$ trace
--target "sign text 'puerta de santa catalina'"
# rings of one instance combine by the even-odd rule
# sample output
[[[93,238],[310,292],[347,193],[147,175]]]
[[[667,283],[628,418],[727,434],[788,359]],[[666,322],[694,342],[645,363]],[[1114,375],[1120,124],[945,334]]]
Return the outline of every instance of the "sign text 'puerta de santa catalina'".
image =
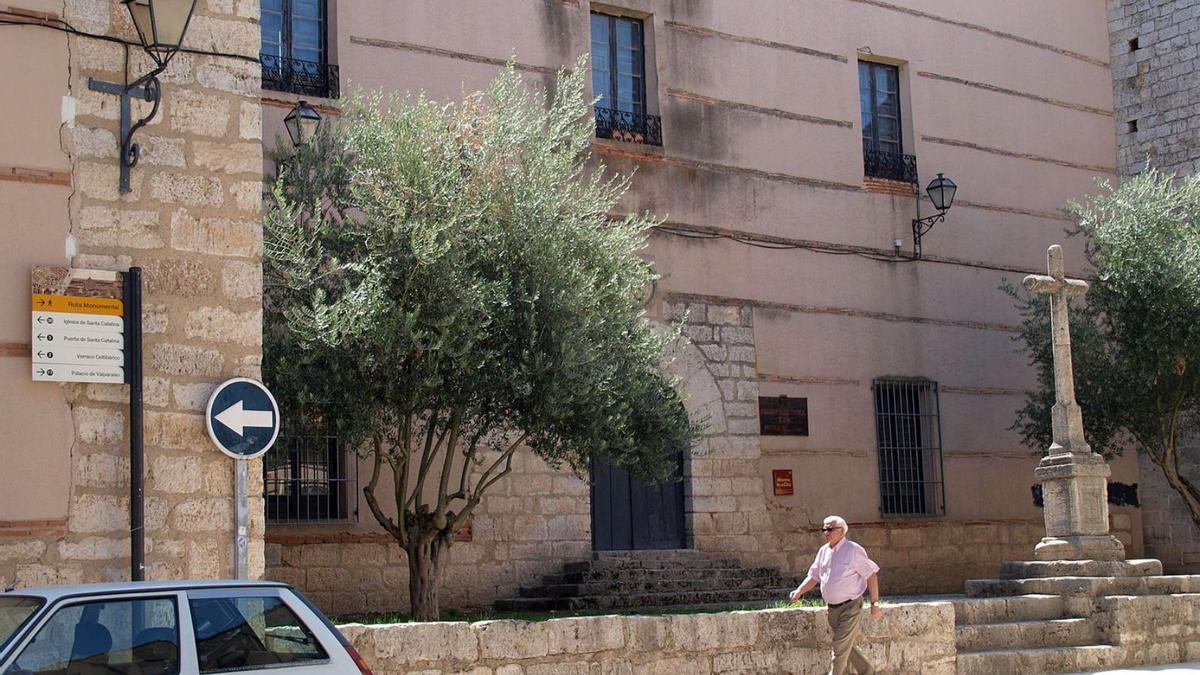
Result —
[[[124,366],[124,330],[123,275],[113,271],[77,269],[59,266],[35,266],[32,271],[32,377],[34,381],[123,383],[125,379]]]

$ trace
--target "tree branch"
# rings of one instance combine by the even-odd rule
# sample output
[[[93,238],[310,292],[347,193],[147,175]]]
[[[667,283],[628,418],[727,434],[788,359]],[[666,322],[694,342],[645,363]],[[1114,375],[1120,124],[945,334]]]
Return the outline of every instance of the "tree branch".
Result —
[[[462,408],[457,408],[452,411],[448,427],[449,440],[445,453],[442,471],[440,477],[435,518],[435,523],[439,529],[446,527],[444,514],[448,506],[447,492],[450,473],[452,469],[452,463],[454,456],[454,451],[457,441],[462,418]]]
[[[372,513],[381,526],[403,546],[404,542],[404,535],[400,527],[382,511],[376,498],[375,492],[380,475],[383,449],[381,436],[377,432],[373,438],[374,454],[372,475],[368,484],[363,490],[365,498]]]
[[[517,449],[528,437],[529,433],[525,432],[500,455],[489,467],[480,478],[467,503],[461,511],[457,513],[450,524],[449,531],[453,534],[467,519],[480,502],[484,493],[499,480],[511,472],[512,457]],[[498,468],[503,464],[504,468],[497,475],[491,476],[492,472]]]

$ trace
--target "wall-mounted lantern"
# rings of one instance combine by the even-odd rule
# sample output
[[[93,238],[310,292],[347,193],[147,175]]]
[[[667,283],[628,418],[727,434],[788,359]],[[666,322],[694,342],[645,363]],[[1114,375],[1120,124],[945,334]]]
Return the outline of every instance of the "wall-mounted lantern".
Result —
[[[284,123],[293,145],[298,149],[308,143],[316,134],[322,119],[319,113],[311,107],[302,99],[289,113],[284,119]]]
[[[130,192],[130,169],[137,164],[140,152],[138,144],[132,143],[132,135],[157,115],[161,94],[161,86],[157,76],[165,70],[172,57],[178,52],[195,8],[196,0],[121,0],[129,11],[143,48],[157,66],[147,74],[128,84],[109,83],[89,78],[89,89],[120,96],[120,170],[119,187],[121,194]],[[153,104],[150,114],[131,125],[130,97],[138,97]]]
[[[956,184],[950,179],[945,177],[942,173],[938,173],[936,178],[931,181],[927,187],[926,192],[938,213],[924,218],[912,219],[912,227],[914,242],[914,259],[921,259],[921,237],[930,231],[936,223],[944,221],[946,211],[951,207],[957,188]]]

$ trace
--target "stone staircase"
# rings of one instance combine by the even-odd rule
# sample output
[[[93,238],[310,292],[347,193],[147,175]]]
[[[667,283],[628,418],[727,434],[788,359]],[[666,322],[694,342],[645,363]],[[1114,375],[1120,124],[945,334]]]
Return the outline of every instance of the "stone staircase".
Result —
[[[1098,643],[1097,631],[1090,619],[1070,614],[1065,598],[1057,595],[1032,594],[1009,597],[959,598],[953,600],[956,626],[957,672],[961,675],[989,675],[1003,673],[1034,673],[1079,672],[1097,669],[1116,662],[1120,656],[1118,647]]]
[[[544,576],[540,585],[520,587],[520,597],[498,600],[494,606],[497,611],[605,610],[617,610],[685,606],[761,604],[787,600],[788,593],[800,584],[801,579],[782,573],[778,569],[762,567],[745,568],[737,560],[704,558],[695,550],[666,550],[658,551],[594,552],[591,560],[566,564],[560,574]]]
[[[1050,673],[1085,672],[1120,666],[1126,655],[1096,626],[1093,605],[1096,597],[1114,595],[1129,596],[1200,593],[1200,576],[1163,576],[1161,564],[1158,560],[1130,560],[1126,561],[1023,561],[1002,563],[1000,579],[968,580],[965,585],[966,597],[954,599],[957,650],[957,672],[961,675],[1004,673]]]

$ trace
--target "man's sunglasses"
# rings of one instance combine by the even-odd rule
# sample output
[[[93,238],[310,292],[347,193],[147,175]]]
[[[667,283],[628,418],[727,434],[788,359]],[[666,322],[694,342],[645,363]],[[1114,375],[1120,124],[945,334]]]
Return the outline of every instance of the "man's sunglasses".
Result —
[[[820,529],[822,532],[827,533],[842,529],[839,527],[824,527]]]

